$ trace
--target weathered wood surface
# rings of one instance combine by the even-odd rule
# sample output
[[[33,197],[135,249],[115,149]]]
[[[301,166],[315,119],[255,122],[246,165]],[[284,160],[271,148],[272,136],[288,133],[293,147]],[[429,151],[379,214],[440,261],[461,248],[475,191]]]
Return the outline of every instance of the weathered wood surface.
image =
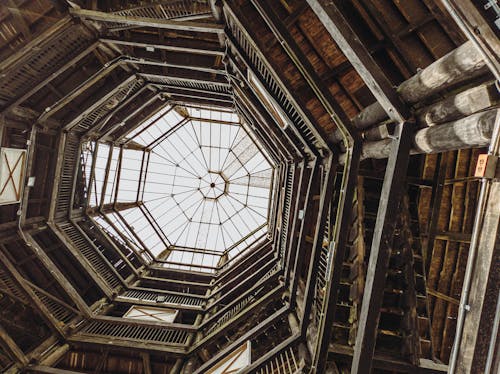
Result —
[[[491,140],[495,120],[500,110],[498,109],[491,109],[491,110],[474,114],[459,120],[418,130],[413,137],[413,145],[412,154],[433,153],[437,153],[454,150],[488,146]],[[368,158],[381,159],[388,158],[391,151],[392,138],[388,138],[382,140],[371,142],[364,142],[361,156],[364,160]],[[345,155],[341,155],[339,160],[342,165],[345,161]]]
[[[420,153],[437,153],[451,150],[485,146],[488,145],[491,139],[495,120],[500,110],[497,109],[487,111],[472,115],[457,121],[447,123],[439,126],[435,126],[423,129],[417,132],[414,139],[414,148]]]
[[[430,105],[417,111],[415,115],[417,123],[421,126],[431,126],[456,120],[498,105],[500,101],[500,93],[494,82],[489,82],[476,87],[471,88],[446,98]]]
[[[421,128],[458,120],[458,119],[463,118],[490,108],[498,107],[500,100],[500,92],[497,88],[494,82],[489,82],[479,86],[471,88],[453,95],[422,108],[416,111],[415,116],[416,123]],[[390,120],[387,120],[376,126],[363,131],[363,138],[367,141],[375,141],[384,139],[390,137]],[[335,133],[334,137],[337,142],[341,140]]]
[[[411,105],[415,104],[422,100],[426,99],[439,92],[453,86],[484,74],[488,71],[486,65],[476,48],[470,41],[466,43],[436,61],[400,85],[397,90],[403,101]],[[451,117],[462,110],[464,115],[476,112],[489,101],[498,102],[494,95],[489,88],[481,86],[476,90],[467,90],[459,96],[455,103],[452,98],[434,106],[430,106],[428,111],[433,111],[434,121],[444,121],[455,119]],[[375,102],[362,110],[352,119],[352,123],[356,128],[363,130],[388,119],[386,112],[379,102]],[[448,105],[450,113],[444,115],[446,119],[440,117],[436,114],[440,107],[447,109]],[[331,137],[333,141],[338,142],[343,138],[337,130]],[[427,110],[423,109],[416,118],[425,118]],[[467,96],[476,98],[467,108]]]
[[[412,129],[411,124],[400,124],[396,130],[398,138],[391,143],[389,157],[380,196],[376,222],[374,229],[361,306],[355,343],[351,370],[351,374],[361,374],[371,372],[381,308],[383,300],[384,289],[393,243],[396,237],[396,226],[403,188],[400,188],[405,179],[407,171],[412,138]]]
[[[486,64],[477,48],[469,41],[464,44],[419,72],[411,78],[400,85],[397,90],[406,103],[414,104],[430,96],[454,85],[471,79],[487,72]]]

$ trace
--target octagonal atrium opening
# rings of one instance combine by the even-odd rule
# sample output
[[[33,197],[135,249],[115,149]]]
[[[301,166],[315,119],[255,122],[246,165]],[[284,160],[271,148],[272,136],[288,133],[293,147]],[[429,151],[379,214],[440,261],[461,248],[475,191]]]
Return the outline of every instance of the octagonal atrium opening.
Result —
[[[168,267],[198,271],[214,271],[223,264],[257,245],[267,237],[273,191],[274,163],[249,126],[233,111],[219,108],[173,104],[166,104],[163,108],[133,129],[113,144],[89,141],[84,146],[84,160],[89,210],[102,213],[95,216],[96,222],[111,235],[133,247],[144,256]]]

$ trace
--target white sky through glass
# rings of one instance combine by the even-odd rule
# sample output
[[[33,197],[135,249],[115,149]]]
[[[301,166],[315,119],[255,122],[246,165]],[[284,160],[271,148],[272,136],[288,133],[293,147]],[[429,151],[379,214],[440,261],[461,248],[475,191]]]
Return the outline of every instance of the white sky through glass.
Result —
[[[107,214],[107,219],[98,218],[98,222],[115,236],[120,234],[138,248],[144,245],[156,256],[169,253],[166,260],[179,265],[199,265],[215,267],[223,253],[231,258],[267,232],[268,213],[274,169],[264,151],[258,144],[236,113],[212,108],[184,107],[166,105],[163,109],[133,130],[126,137],[126,144],[122,149],[99,143],[97,153],[93,142],[87,145],[88,151],[84,154],[88,179],[93,157],[97,157],[95,164],[95,176],[89,197],[91,206],[113,203],[141,202],[138,206],[115,213]],[[109,173],[106,178],[106,170],[109,164]]]

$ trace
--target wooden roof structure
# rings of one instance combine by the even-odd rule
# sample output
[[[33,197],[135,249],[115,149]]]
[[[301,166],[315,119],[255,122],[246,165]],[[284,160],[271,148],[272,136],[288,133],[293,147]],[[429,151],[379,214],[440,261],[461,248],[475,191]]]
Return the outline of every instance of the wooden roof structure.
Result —
[[[5,0],[0,3],[0,149],[26,150],[19,199],[0,207],[0,371],[8,373],[216,373],[224,358],[240,357],[242,346],[251,350],[251,362],[240,373],[498,373],[500,369],[499,330],[500,306],[500,92],[500,10],[491,1],[441,0]],[[147,179],[151,148],[129,135],[159,120],[154,115],[173,109],[183,124],[193,120],[192,109],[208,113],[231,112],[240,119],[250,140],[245,144],[264,154],[273,168],[264,233],[255,240],[246,235],[224,252],[171,245],[139,195],[140,184]],[[127,151],[139,155],[137,199],[120,199],[120,189],[127,185]],[[174,316],[174,322],[126,317],[132,306]],[[0,198],[14,181],[13,165],[0,159]],[[135,211],[150,228],[143,232],[126,215]],[[157,235],[165,247],[148,248],[148,235]],[[198,255],[214,256],[211,264],[192,260]],[[222,116],[203,119],[208,123],[225,124]],[[181,252],[192,256],[189,264],[173,255]],[[264,178],[259,174],[247,186],[259,186]],[[89,198],[99,191],[100,201]]]

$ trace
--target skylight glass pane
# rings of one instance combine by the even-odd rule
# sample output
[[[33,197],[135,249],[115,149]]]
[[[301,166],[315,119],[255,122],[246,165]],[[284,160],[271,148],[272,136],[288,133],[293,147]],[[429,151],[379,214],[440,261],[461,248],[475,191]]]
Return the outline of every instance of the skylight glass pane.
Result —
[[[158,114],[151,117],[125,137],[125,145],[110,152],[108,145],[100,143],[96,161],[95,196],[91,205],[99,205],[101,193],[105,193],[105,202],[116,204],[136,202],[137,206],[126,206],[122,212],[107,214],[114,225],[113,232],[123,230],[122,236],[142,250],[142,243],[168,267],[198,271],[214,271],[219,264],[222,255],[228,255],[229,260],[267,233],[269,202],[271,196],[274,167],[263,149],[234,112],[207,107],[181,106],[171,107],[167,105]],[[135,148],[142,145],[144,150],[128,149],[128,143]],[[110,167],[106,176],[108,157]],[[100,219],[100,225],[108,224]]]

